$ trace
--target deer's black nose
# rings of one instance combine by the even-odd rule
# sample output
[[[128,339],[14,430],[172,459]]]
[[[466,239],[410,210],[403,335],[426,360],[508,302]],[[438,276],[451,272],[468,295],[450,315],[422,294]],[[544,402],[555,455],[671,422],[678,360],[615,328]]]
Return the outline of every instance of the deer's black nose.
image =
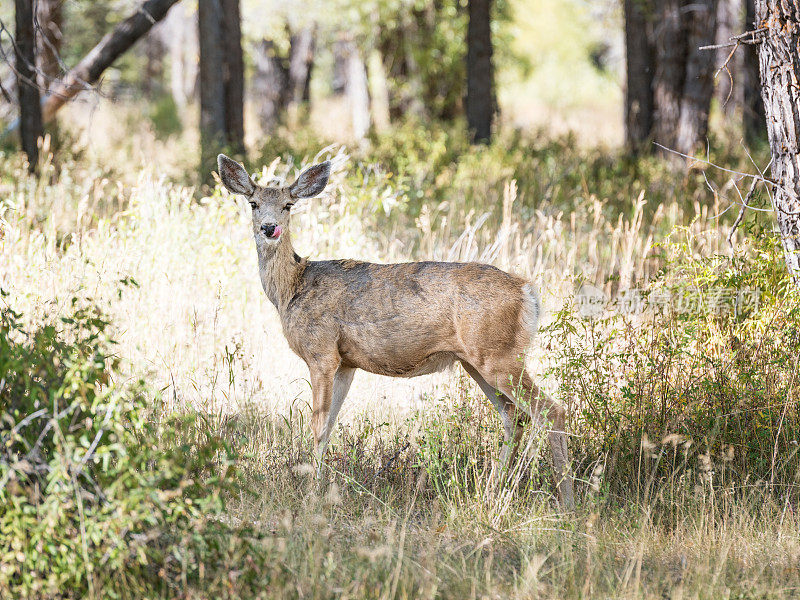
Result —
[[[274,224],[265,224],[261,226],[262,233],[263,232],[268,238],[272,238],[274,234],[276,229],[276,225]]]

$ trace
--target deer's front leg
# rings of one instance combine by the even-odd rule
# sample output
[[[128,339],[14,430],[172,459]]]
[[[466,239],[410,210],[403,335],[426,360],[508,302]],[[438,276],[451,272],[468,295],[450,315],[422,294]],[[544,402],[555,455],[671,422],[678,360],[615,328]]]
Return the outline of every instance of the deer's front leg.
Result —
[[[329,418],[333,393],[334,376],[336,372],[336,368],[330,369],[317,367],[310,370],[313,399],[313,408],[311,422],[314,437],[315,449],[314,454],[317,470],[317,477],[321,477],[322,463],[330,433]]]

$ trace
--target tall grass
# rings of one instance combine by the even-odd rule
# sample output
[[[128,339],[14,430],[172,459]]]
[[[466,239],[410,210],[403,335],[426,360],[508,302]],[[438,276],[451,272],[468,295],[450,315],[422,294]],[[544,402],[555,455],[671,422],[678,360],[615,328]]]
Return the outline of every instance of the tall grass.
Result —
[[[533,279],[543,292],[545,327],[528,360],[542,386],[568,404],[581,508],[573,514],[560,514],[553,500],[549,465],[538,430],[530,433],[525,461],[509,491],[485,487],[500,440],[499,422],[478,390],[459,370],[407,381],[358,374],[331,442],[327,489],[316,486],[311,475],[310,389],[304,364],[289,351],[275,313],[260,289],[247,205],[217,188],[206,193],[169,181],[159,160],[116,171],[87,159],[45,165],[45,178],[30,180],[16,157],[0,159],[0,287],[29,324],[69,313],[75,296],[90,299],[107,315],[120,364],[111,376],[118,383],[141,377],[164,410],[202,415],[201,427],[226,440],[237,453],[242,485],[227,497],[224,520],[230,527],[251,527],[259,562],[235,554],[229,593],[268,597],[791,597],[799,590],[795,370],[796,301],[768,234],[755,232],[758,242],[729,248],[722,195],[709,192],[701,172],[680,173],[653,162],[625,163],[627,159],[578,150],[569,141],[547,144],[524,140],[473,152],[456,136],[436,131],[396,138],[408,151],[390,153],[385,139],[352,155],[338,146],[274,160],[275,150],[257,175],[264,181],[292,179],[303,163],[330,156],[334,174],[326,195],[296,208],[293,231],[299,254],[387,261],[426,259],[486,261]],[[760,287],[766,291],[760,312],[743,315],[673,314],[579,320],[571,309],[575,290],[585,282],[612,296],[625,289]],[[202,583],[185,582],[190,595],[203,597]],[[708,177],[719,191],[733,184]],[[235,584],[238,570],[249,574]]]

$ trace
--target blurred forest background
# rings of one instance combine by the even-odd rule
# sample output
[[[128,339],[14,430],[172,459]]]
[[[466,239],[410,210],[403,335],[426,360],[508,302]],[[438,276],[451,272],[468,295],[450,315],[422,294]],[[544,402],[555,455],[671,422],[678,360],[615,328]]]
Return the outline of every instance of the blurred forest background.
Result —
[[[798,97],[800,10],[788,0],[131,0],[10,0],[0,6],[0,596],[14,598],[793,598],[800,587],[800,413],[798,409],[800,325],[800,191]],[[214,175],[218,151],[238,158],[262,185],[289,183],[309,164],[331,160],[331,181],[324,195],[293,207],[292,241],[301,256],[394,262],[414,260],[483,261],[528,278],[541,290],[544,318],[527,367],[543,388],[566,405],[578,509],[565,514],[554,502],[552,470],[537,427],[526,435],[527,450],[502,489],[486,487],[501,437],[500,420],[460,369],[403,381],[358,372],[330,444],[327,488],[313,482],[309,373],[281,336],[281,322],[261,290],[247,201],[226,193]],[[585,299],[600,302],[587,319]]]
[[[715,132],[735,130],[746,133],[751,143],[764,133],[755,48],[746,45],[727,62],[727,40],[754,20],[753,0],[709,0],[684,7],[678,2],[611,1],[549,3],[532,0],[418,2],[409,0],[312,2],[301,4],[262,1],[154,2],[37,0],[34,4],[35,78],[44,102],[44,121],[52,124],[65,96],[80,96],[62,123],[67,146],[113,106],[118,118],[142,117],[136,127],[149,127],[159,139],[188,137],[197,146],[196,131],[201,131],[207,157],[222,146],[234,153],[260,158],[280,138],[311,136],[327,142],[361,142],[408,123],[466,125],[480,140],[489,140],[492,131],[511,130],[575,135],[580,144],[651,151],[650,140],[686,153],[706,144],[711,100],[719,117]],[[15,7],[9,2],[0,11],[4,25],[2,118],[7,129],[2,142],[10,149],[15,141],[8,127],[17,118],[12,27]],[[117,39],[98,44],[115,26]],[[725,47],[714,50],[698,50],[718,42]]]
[[[263,152],[277,136],[297,135],[302,128],[322,141],[352,142],[385,132],[389,127],[411,122],[459,123],[467,114],[467,2],[415,2],[399,0],[368,2],[333,1],[304,3],[248,2],[156,2],[146,9],[169,13],[139,35],[143,38],[102,73],[77,73],[78,89],[91,88],[62,120],[75,136],[91,123],[91,115],[113,107],[144,117],[137,126],[150,127],[158,137],[167,138],[198,131],[202,118],[208,140],[219,134],[229,149],[243,154],[245,146],[252,155]],[[502,125],[531,131],[542,128],[555,133],[576,132],[582,141],[617,145],[621,142],[624,57],[621,8],[616,2],[581,3],[509,2],[503,0],[490,8],[490,2],[475,2],[474,24],[483,22],[486,41],[475,37],[476,63],[493,54],[496,77],[490,70],[476,76],[475,86],[489,86],[490,105],[475,108],[483,113],[499,108]],[[141,3],[37,0],[35,27],[37,54],[36,78],[43,96],[100,41],[100,37],[134,14]],[[12,71],[14,6],[7,2],[0,15],[5,25],[2,118],[8,126],[16,116],[15,77]],[[15,141],[6,135],[3,141],[10,149]],[[54,118],[45,106],[45,122]]]

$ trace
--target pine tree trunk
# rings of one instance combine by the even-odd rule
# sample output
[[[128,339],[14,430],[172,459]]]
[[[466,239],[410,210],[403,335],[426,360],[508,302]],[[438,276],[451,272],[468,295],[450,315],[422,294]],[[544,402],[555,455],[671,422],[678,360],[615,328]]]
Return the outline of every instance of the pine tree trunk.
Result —
[[[466,109],[468,126],[472,136],[473,142],[488,143],[491,138],[492,124],[495,112],[494,77],[492,61],[491,18],[491,0],[469,0],[468,5],[469,19],[467,37],[467,76]]]
[[[223,20],[222,25],[222,45],[225,105],[225,136],[227,147],[233,154],[243,154],[245,149],[244,140],[244,65],[241,41],[241,21],[239,0],[221,0]]]
[[[226,126],[224,67],[222,43],[222,9],[221,0],[199,0],[198,7],[199,25],[200,73],[200,121],[201,143],[201,172],[207,177],[216,165],[216,155],[224,149]]]
[[[28,159],[30,172],[36,171],[38,163],[38,140],[43,134],[43,129],[39,89],[35,69],[36,60],[35,51],[33,0],[15,0],[16,21],[15,40],[15,64],[17,75],[17,84],[20,115],[20,128],[22,148]]]
[[[627,148],[633,152],[647,151],[649,144],[649,140],[653,123],[653,59],[651,14],[653,8],[651,0],[624,0],[626,61],[625,126],[625,139]]]
[[[680,0],[659,0],[655,18],[654,46],[657,50],[654,84],[654,117],[653,136],[655,141],[668,148],[674,148],[676,144],[676,135],[680,117],[686,62],[686,38],[681,17],[682,4]]]
[[[789,272],[796,284],[800,284],[800,90],[800,58],[797,53],[800,46],[800,6],[792,0],[755,0],[757,28],[768,27],[758,47],[762,94],[765,108],[768,137],[772,155],[771,176],[777,182],[772,195],[775,212],[780,231]]]
[[[747,43],[743,48],[743,112],[743,125],[746,143],[751,144],[763,139],[766,135],[766,121],[764,111],[764,105],[761,95],[761,85],[760,81],[758,47]],[[745,22],[747,29],[752,30],[756,29],[755,6],[755,0],[745,0],[746,11]]]
[[[261,131],[265,134],[271,133],[279,122],[288,101],[289,88],[288,79],[288,72],[281,59],[276,53],[272,40],[263,39],[255,45],[253,56],[254,64],[254,70],[252,82],[253,95],[257,105],[257,113]]]
[[[714,44],[716,25],[717,0],[656,0],[654,46],[656,50],[654,86],[654,115],[653,139],[664,147],[688,154],[706,138],[708,126],[708,116],[713,89],[713,76],[715,69],[714,52],[698,50],[701,46]]]
[[[290,48],[288,70],[289,86],[292,104],[307,103],[310,99],[310,81],[315,49],[315,36],[314,27],[307,27],[290,36]]]
[[[687,26],[687,58],[675,146],[679,152],[690,154],[698,144],[704,143],[707,137],[710,106],[713,93],[713,75],[716,69],[714,52],[699,50],[700,47],[713,44],[715,40],[715,28],[717,9],[717,0],[695,0],[685,8]]]

